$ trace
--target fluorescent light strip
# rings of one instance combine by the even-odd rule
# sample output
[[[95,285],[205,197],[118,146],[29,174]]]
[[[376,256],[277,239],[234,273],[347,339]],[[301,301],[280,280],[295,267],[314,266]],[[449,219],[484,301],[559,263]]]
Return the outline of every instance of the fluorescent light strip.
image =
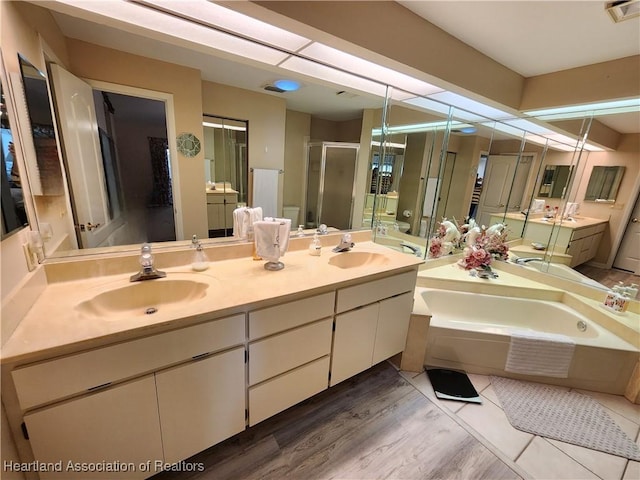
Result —
[[[310,45],[302,49],[299,53],[305,56],[346,71],[354,71],[368,78],[374,78],[378,81],[413,93],[415,95],[427,95],[438,92],[442,92],[443,89],[407,75],[358,57],[320,43],[315,42]]]
[[[504,123],[534,134],[544,135],[553,134],[554,132],[548,128],[537,124],[525,119],[518,119],[516,120],[508,120],[504,121]]]
[[[84,10],[105,17],[105,24],[113,24],[113,19],[122,22],[135,25],[156,33],[153,38],[158,38],[158,34],[166,35],[211,49],[220,50],[229,53],[272,65],[276,65],[286,58],[288,54],[266,46],[261,45],[249,40],[245,40],[229,34],[163,13],[128,2],[118,2],[116,8],[113,1],[58,0],[59,3]]]
[[[428,97],[459,108],[467,112],[471,112],[481,116],[485,119],[503,120],[516,118],[516,116],[514,115],[465,97],[452,92],[444,91],[444,92],[428,95]]]
[[[296,51],[311,42],[309,39],[235,11],[206,0],[136,0],[140,3],[157,6],[167,11],[176,13],[184,17],[192,19],[198,22],[203,22],[241,35],[261,42],[291,51]]]
[[[202,125],[206,127],[221,128],[238,131],[246,131],[246,128],[244,127],[228,125],[224,125],[216,123],[207,122],[203,122]]]
[[[577,105],[526,111],[526,115],[538,118],[546,117],[558,119],[567,118],[565,119],[583,117],[589,115],[595,116],[619,113],[637,112],[640,111],[640,98],[620,100],[590,104]]]
[[[404,144],[389,142],[384,142],[384,146],[402,149],[406,148],[406,145]],[[382,143],[378,141],[372,141],[370,145],[375,146],[381,147]]]
[[[386,94],[386,85],[366,79],[323,65],[298,57],[290,57],[277,66],[279,67],[334,84],[338,86],[349,87],[364,92],[379,96],[384,98]]]

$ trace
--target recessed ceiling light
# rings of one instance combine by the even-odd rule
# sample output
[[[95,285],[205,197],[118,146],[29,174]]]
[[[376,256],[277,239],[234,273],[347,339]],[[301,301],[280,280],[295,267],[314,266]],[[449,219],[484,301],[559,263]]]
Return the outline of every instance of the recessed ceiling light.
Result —
[[[286,79],[280,79],[282,80],[277,80],[274,82],[274,86],[281,90],[288,92],[298,90],[300,87],[300,83],[294,80]]]

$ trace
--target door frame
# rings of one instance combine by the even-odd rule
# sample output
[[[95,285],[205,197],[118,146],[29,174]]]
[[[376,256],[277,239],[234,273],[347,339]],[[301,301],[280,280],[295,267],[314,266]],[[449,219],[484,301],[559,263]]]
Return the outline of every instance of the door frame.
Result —
[[[166,124],[168,145],[170,153],[171,171],[171,181],[175,235],[177,239],[184,238],[183,223],[183,216],[182,212],[178,156],[175,121],[175,111],[173,94],[113,83],[83,78],[94,90],[106,91],[110,93],[126,95],[153,100],[162,101],[165,105],[165,120]]]

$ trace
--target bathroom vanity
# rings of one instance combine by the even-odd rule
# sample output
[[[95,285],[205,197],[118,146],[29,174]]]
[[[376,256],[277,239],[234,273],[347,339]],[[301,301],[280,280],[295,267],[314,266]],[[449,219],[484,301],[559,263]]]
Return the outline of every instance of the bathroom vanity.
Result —
[[[214,230],[229,229],[233,227],[233,211],[238,207],[238,192],[234,190],[216,190],[206,189],[207,206],[208,230]]]
[[[569,255],[568,266],[573,267],[586,262],[595,257],[603,234],[608,224],[607,220],[584,217],[577,217],[572,220],[564,220],[560,223],[557,219],[545,220],[541,214],[526,219],[524,215],[519,213],[508,213],[504,215],[491,215],[491,224],[505,223],[511,233],[509,237],[522,234],[525,243],[535,242],[544,245],[555,244],[554,252]]]
[[[195,273],[182,266],[166,268],[167,278],[137,283],[152,287],[167,282],[207,283],[206,293],[174,306],[160,303],[155,314],[147,315],[126,306],[117,311],[100,313],[85,307],[106,292],[124,292],[139,285],[129,284],[127,273],[49,284],[2,350],[3,398],[12,430],[25,462],[30,447],[37,462],[62,462],[62,471],[40,472],[40,478],[145,478],[159,472],[163,465],[177,463],[404,350],[420,258],[393,251],[370,242],[358,242],[352,252],[332,253],[327,247],[321,257],[312,257],[304,250],[288,252],[282,259],[286,267],[277,273],[264,270],[262,263],[246,257],[215,262],[207,272]],[[89,472],[82,467],[106,462],[108,466],[119,464],[123,471]]]

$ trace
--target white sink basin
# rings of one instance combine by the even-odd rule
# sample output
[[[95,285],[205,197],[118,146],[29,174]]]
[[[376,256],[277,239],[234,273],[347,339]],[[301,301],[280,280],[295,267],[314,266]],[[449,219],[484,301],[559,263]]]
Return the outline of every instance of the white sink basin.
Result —
[[[335,266],[342,269],[360,267],[364,266],[383,265],[389,262],[388,257],[381,253],[367,252],[356,252],[350,251],[337,254],[329,259],[329,265]]]
[[[208,284],[189,280],[167,280],[161,279],[136,282],[126,286],[101,293],[92,298],[77,305],[76,309],[83,314],[107,319],[116,318],[142,316],[186,306],[190,303],[205,297]]]

